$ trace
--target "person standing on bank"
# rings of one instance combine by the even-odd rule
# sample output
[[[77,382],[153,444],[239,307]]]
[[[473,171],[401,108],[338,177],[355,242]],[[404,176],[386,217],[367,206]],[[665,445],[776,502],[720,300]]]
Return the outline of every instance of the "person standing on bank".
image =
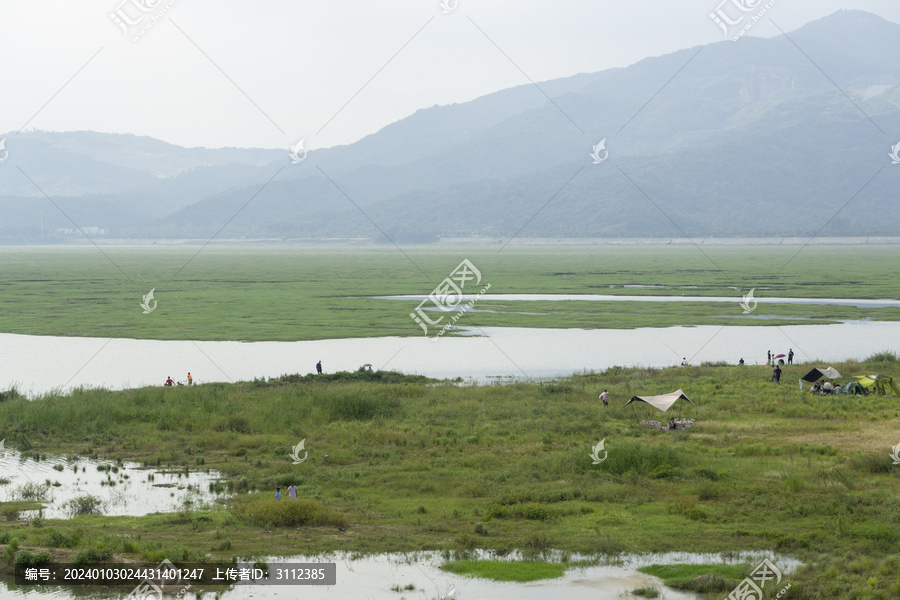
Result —
[[[792,349],[789,349],[788,358],[788,365],[793,364],[793,361],[794,353]]]
[[[192,385],[193,381],[193,380],[192,376],[190,372],[188,372],[187,377],[187,382],[189,386]]]
[[[604,388],[604,390],[599,396],[599,400],[600,398],[602,402],[605,407],[608,406],[608,390]]]
[[[782,373],[780,366],[776,365],[774,369],[773,368],[773,373],[771,381],[773,381],[776,383],[780,383],[780,377]]]
[[[323,373],[322,364],[321,360],[319,360],[316,365],[316,368],[317,374],[321,374]]]

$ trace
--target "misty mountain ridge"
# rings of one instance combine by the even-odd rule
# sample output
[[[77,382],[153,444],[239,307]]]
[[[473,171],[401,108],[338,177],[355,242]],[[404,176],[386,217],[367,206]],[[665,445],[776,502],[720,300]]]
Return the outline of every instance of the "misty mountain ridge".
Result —
[[[642,60],[630,66],[501,90],[466,103],[422,109],[350,145],[311,151],[302,163],[293,165],[287,149],[184,148],[147,137],[89,132],[4,134],[9,157],[0,169],[0,240],[40,242],[39,212],[43,209],[44,239],[72,239],[53,231],[74,226],[44,197],[45,193],[80,226],[98,227],[114,238],[208,238],[229,222],[221,237],[386,239],[379,228],[396,241],[424,242],[443,237],[640,237],[774,236],[821,235],[895,235],[900,218],[892,209],[900,175],[887,154],[900,138],[900,69],[891,50],[900,46],[900,26],[862,11],[842,11],[771,40],[747,37]],[[609,160],[593,165],[591,148],[605,138]]]

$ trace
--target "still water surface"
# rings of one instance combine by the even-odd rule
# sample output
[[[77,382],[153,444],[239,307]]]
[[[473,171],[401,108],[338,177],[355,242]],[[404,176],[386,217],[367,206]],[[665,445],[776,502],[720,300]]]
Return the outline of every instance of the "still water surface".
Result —
[[[752,565],[758,564],[764,556],[753,554],[724,557],[714,554],[673,553],[625,556],[615,564],[569,570],[563,578],[521,584],[499,582],[458,576],[440,571],[441,557],[436,553],[382,555],[353,559],[345,555],[318,558],[302,557],[275,559],[280,562],[335,562],[337,569],[337,584],[333,586],[238,586],[217,596],[223,600],[284,600],[290,598],[302,598],[306,600],[358,599],[373,600],[434,600],[452,592],[453,600],[542,600],[563,598],[567,600],[614,600],[639,587],[660,586],[661,598],[672,600],[693,600],[702,597],[696,594],[681,592],[662,587],[659,579],[637,572],[639,566],[652,564],[745,562]],[[85,589],[44,588],[38,591],[22,587],[0,580],[0,592],[3,598],[27,598],[31,600],[70,598]],[[776,565],[786,572],[796,564],[795,559],[775,558]],[[125,594],[95,593],[89,596],[93,599],[123,598]],[[403,588],[411,584],[415,589],[396,593],[391,587]]]
[[[603,370],[613,365],[656,367],[679,365],[684,357],[692,364],[708,361],[725,361],[734,365],[742,357],[748,365],[765,364],[767,350],[782,354],[793,348],[797,362],[859,360],[885,349],[900,353],[900,322],[861,321],[830,325],[802,325],[771,327],[717,326],[676,327],[623,330],[542,329],[490,327],[468,330],[474,337],[391,337],[288,342],[197,342],[38,336],[0,334],[0,391],[16,384],[21,392],[34,395],[58,388],[97,386],[116,389],[162,384],[168,375],[183,381],[190,370],[195,382],[234,381],[314,371],[315,363],[321,359],[325,372],[354,370],[369,362],[377,369],[389,369],[441,378],[460,378],[488,381],[495,377],[552,378],[579,372]]]
[[[71,516],[67,502],[78,496],[88,494],[101,500],[101,514],[139,516],[157,512],[170,512],[179,509],[187,502],[193,507],[213,501],[216,496],[209,491],[210,483],[220,479],[216,472],[188,472],[171,469],[143,469],[139,464],[127,462],[119,464],[110,461],[96,460],[73,456],[45,455],[40,461],[33,457],[24,458],[17,450],[0,450],[0,481],[7,482],[0,485],[0,501],[30,500],[34,499],[44,502],[43,516],[50,519],[67,518]]]
[[[665,303],[678,302],[725,303],[740,304],[744,298],[740,296],[735,297],[650,295],[635,295],[559,294],[490,294],[483,296],[471,294],[463,294],[460,302],[467,302],[471,300],[508,302],[513,301],[580,301],[603,302],[642,302]],[[752,299],[759,304],[841,305],[862,308],[900,307],[900,300],[890,299],[854,299],[820,298],[762,297],[757,297]],[[400,295],[398,296],[380,296],[376,299],[415,301],[425,300],[428,296],[414,295]]]

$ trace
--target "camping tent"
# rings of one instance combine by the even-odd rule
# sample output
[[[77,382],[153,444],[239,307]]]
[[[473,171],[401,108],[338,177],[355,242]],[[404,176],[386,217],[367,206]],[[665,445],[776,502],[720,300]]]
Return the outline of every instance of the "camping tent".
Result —
[[[801,378],[801,380],[813,383],[823,378],[832,379],[842,378],[840,373],[832,367],[828,367],[826,368],[814,368],[808,373]]]
[[[680,389],[672,393],[654,396],[634,396],[627,402],[625,406],[634,402],[644,402],[658,409],[665,413],[678,399],[683,399],[692,404],[694,403]]]
[[[857,382],[853,381],[845,384],[842,389],[843,393],[847,394],[864,395],[865,391],[863,387]]]
[[[889,395],[887,394],[900,395],[900,390],[892,377],[878,374],[864,376],[854,376],[853,378],[864,388],[867,393],[872,394]]]

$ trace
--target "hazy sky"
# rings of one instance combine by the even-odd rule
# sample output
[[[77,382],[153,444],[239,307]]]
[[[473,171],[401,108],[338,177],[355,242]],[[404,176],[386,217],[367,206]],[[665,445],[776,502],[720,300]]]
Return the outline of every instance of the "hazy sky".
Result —
[[[248,146],[286,148],[305,137],[307,149],[352,142],[424,107],[466,101],[506,87],[630,64],[643,58],[725,39],[723,32],[709,17],[722,0],[516,0],[444,0],[456,9],[444,14],[438,0],[391,0],[387,2],[328,0],[203,1],[199,0],[4,0],[0,5],[0,70],[3,86],[0,132],[32,128],[51,131],[86,130],[147,135],[185,146]],[[747,35],[772,36],[778,33],[768,17],[787,31],[844,8],[864,9],[900,24],[900,3],[896,0],[779,0]],[[110,15],[135,23],[121,28]],[[736,13],[729,0],[724,10]],[[149,23],[140,38],[131,41]]]

